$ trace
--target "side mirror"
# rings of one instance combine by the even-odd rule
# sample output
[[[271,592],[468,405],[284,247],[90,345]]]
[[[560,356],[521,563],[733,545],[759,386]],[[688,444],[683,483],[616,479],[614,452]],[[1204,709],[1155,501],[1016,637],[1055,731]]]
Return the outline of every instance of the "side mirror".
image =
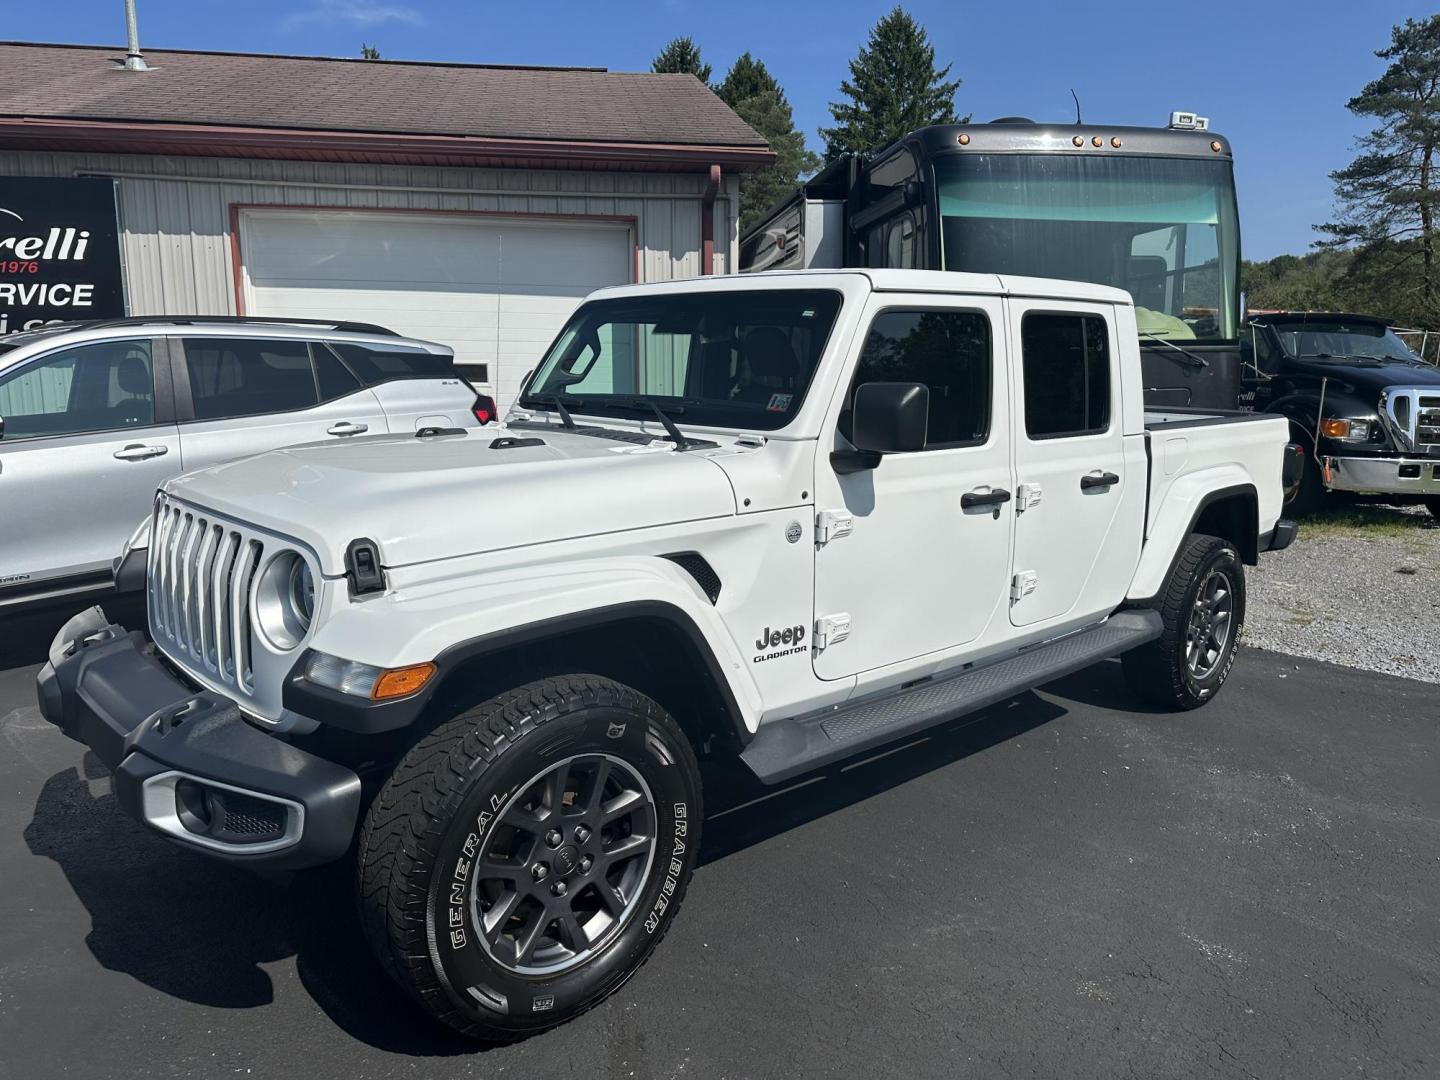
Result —
[[[853,404],[851,441],[858,449],[854,451],[836,451],[831,454],[831,464],[841,474],[876,468],[883,454],[918,451],[924,448],[928,430],[929,389],[926,385],[918,383],[872,382],[857,387]]]

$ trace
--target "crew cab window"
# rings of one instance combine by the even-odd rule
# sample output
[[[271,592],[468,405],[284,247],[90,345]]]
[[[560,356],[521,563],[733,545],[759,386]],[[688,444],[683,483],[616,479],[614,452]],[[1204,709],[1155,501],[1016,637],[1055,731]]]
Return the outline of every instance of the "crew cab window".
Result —
[[[398,346],[382,348],[374,345],[335,342],[330,345],[367,387],[395,379],[451,377],[455,375],[452,357],[423,350]]]
[[[839,422],[840,432],[849,440],[852,430],[852,408],[855,390],[866,382],[919,382],[929,387],[929,408],[926,450],[980,444],[988,436],[991,410],[992,342],[989,318],[981,312],[945,310],[891,310],[880,313],[871,324]]]
[[[1026,434],[1034,440],[1097,434],[1108,429],[1110,417],[1110,355],[1105,320],[1097,314],[1029,313],[1022,320],[1022,345]]]
[[[186,366],[196,420],[212,420],[291,411],[315,406],[319,401],[307,343],[303,341],[239,338],[200,337],[183,339]]]
[[[60,351],[0,377],[0,415],[5,421],[4,441],[29,437],[50,436],[143,427],[154,423],[154,389],[151,344],[148,338],[82,345]]]

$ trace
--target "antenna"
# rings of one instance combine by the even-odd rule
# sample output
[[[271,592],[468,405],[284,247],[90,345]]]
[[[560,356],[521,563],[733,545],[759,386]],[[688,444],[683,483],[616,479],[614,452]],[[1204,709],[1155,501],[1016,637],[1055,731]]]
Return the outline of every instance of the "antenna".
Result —
[[[1070,91],[1075,104],[1075,125],[1080,126],[1082,122],[1081,117],[1081,109],[1079,100],[1075,90],[1072,87]]]
[[[125,11],[127,34],[127,54],[124,64],[125,70],[136,71],[145,71],[150,69],[140,49],[136,11],[135,0],[125,0]]]

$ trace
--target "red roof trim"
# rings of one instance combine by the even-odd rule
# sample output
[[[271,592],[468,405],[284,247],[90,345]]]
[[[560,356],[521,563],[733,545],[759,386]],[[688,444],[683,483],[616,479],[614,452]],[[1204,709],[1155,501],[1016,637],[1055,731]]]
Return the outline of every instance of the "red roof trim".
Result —
[[[0,148],[259,158],[344,162],[637,170],[654,169],[664,171],[707,169],[712,163],[743,172],[755,171],[775,162],[775,154],[767,149],[749,147],[486,138],[477,136],[438,136],[247,128],[229,126],[0,117]]]

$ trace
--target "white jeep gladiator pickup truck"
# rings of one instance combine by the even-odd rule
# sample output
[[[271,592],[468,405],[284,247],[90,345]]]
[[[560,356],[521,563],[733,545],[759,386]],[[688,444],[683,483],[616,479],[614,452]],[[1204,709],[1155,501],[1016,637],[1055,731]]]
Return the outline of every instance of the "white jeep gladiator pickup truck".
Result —
[[[1283,416],[1144,413],[1134,308],[1128,294],[1095,285],[957,273],[858,270],[765,274],[603,290],[581,305],[535,371],[503,427],[442,429],[281,450],[170,479],[156,498],[148,560],[149,635],[112,624],[94,607],[58,633],[37,685],[43,714],[107,762],[123,809],[182,846],[238,864],[298,868],[354,856],[362,922],[381,963],[430,1012],[461,1031],[492,1042],[523,1036],[573,1017],[617,988],[646,958],[673,919],[697,860],[703,811],[698,756],[732,754],[773,783],[858,755],[1115,655],[1138,694],[1181,710],[1210,701],[1230,672],[1245,612],[1244,567],[1296,535],[1282,515],[1284,477],[1299,467]]]

